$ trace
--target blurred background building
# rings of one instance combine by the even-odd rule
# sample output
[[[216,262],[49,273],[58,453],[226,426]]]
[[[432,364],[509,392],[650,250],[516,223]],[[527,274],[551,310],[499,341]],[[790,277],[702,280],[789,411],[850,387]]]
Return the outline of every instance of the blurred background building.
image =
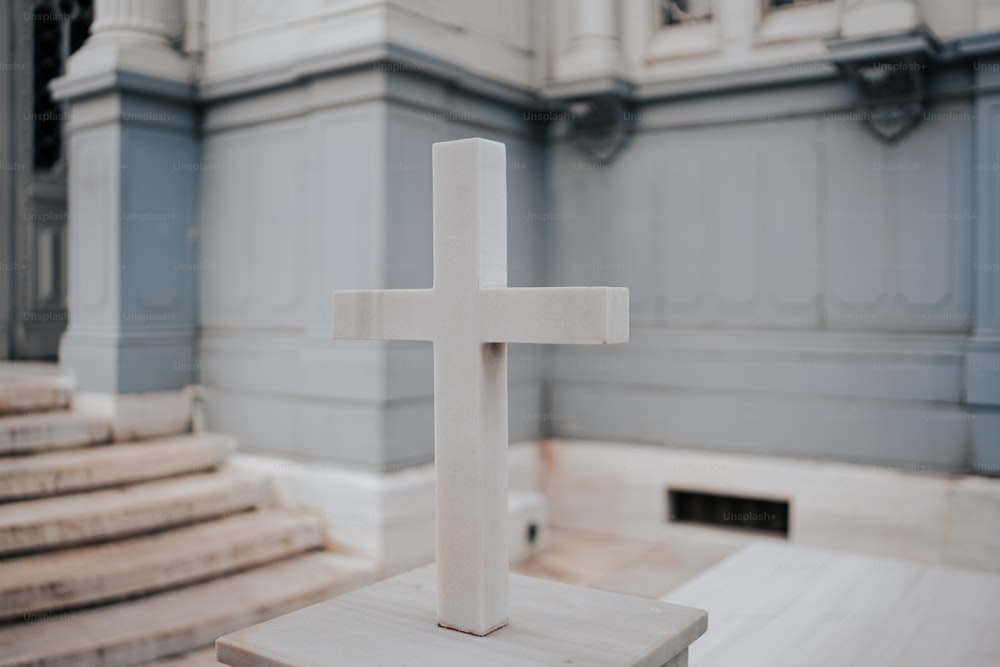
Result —
[[[656,598],[757,539],[794,542],[786,551],[757,551],[766,576],[727,569],[741,580],[771,587],[777,558],[793,598],[817,566],[816,547],[985,571],[923,578],[911,564],[875,562],[871,581],[851,584],[877,606],[890,599],[882,580],[938,582],[916,594],[923,610],[943,610],[944,622],[882,606],[879,613],[911,624],[902,649],[941,664],[997,664],[986,622],[958,592],[997,590],[999,500],[1000,430],[1000,0],[7,0],[0,9],[0,352],[0,554],[21,566],[0,568],[0,664],[138,663],[211,645],[220,635],[434,559],[432,360],[429,344],[332,341],[333,290],[426,287],[431,283],[431,143],[478,135],[507,146],[510,285],[619,285],[631,289],[631,342],[607,348],[512,346],[510,361],[510,557],[530,574]],[[873,617],[821,594],[806,605],[824,631],[868,636]],[[709,611],[750,637],[776,618],[757,615],[758,589],[742,588],[747,599],[725,599]],[[842,638],[779,636],[762,664],[822,645],[829,664],[845,664]],[[724,628],[706,639],[744,659]],[[216,663],[211,649],[175,667]],[[729,591],[727,580],[708,578],[705,589]],[[697,584],[678,601],[700,606]]]
[[[995,470],[1000,460],[1000,262],[997,111],[1000,4],[986,0],[852,0],[304,1],[291,3],[181,0],[12,0],[0,17],[4,61],[0,105],[10,119],[0,140],[4,270],[0,275],[7,357],[59,359],[86,393],[168,392],[200,382],[209,426],[238,435],[245,448],[385,471],[428,461],[432,455],[430,346],[333,343],[329,336],[333,289],[424,286],[431,280],[429,143],[476,134],[506,142],[510,167],[510,280],[513,285],[612,284],[631,288],[633,343],[619,351],[517,349],[511,363],[512,437],[569,436],[962,470]]]

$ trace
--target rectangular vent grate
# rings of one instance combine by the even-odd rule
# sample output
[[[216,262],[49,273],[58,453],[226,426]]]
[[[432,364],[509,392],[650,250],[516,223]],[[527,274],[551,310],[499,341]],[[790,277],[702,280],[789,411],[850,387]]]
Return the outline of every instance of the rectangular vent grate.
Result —
[[[671,522],[690,523],[750,530],[787,537],[789,522],[789,503],[784,501],[723,495],[675,489],[669,489],[667,493],[668,517]]]

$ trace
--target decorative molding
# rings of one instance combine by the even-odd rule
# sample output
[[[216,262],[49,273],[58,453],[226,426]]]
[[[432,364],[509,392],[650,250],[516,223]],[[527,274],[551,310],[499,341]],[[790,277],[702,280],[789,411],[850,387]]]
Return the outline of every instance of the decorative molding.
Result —
[[[691,11],[685,15],[684,9],[678,6],[674,0],[653,0],[652,7],[657,15],[644,32],[645,43],[644,50],[644,59],[649,62],[702,55],[719,52],[722,48],[723,42],[717,7],[711,7],[709,0],[702,0],[687,7]],[[672,22],[668,22],[668,16],[672,17]]]
[[[867,125],[878,137],[888,142],[896,141],[915,125],[923,113],[927,93],[925,82],[929,68],[941,52],[941,46],[934,34],[927,29],[922,28],[912,33],[867,39],[837,41],[828,45],[831,60],[838,65],[852,84],[856,92],[858,113]]]
[[[193,100],[195,88],[191,84],[148,74],[116,68],[77,76],[64,76],[53,80],[50,86],[54,100],[61,101],[97,96],[113,92],[129,92],[156,98],[188,102]]]
[[[918,121],[924,109],[924,81],[920,63],[908,59],[890,63],[871,63],[851,68],[849,72],[862,102],[861,109],[868,127],[879,137],[890,142],[899,138]]]
[[[711,22],[714,18],[713,4],[712,0],[658,0],[660,14],[659,21],[660,27],[667,27]]]
[[[1000,55],[1000,28],[989,29],[961,35],[953,41],[955,52],[959,55],[965,57],[996,56]]]
[[[569,102],[570,120],[570,133],[571,139],[580,151],[601,164],[609,162],[625,145],[627,138],[626,103],[621,96],[605,94]]]
[[[267,70],[200,83],[198,87],[198,100],[213,103],[234,98],[265,93],[319,78],[357,72],[366,69],[383,72],[409,72],[444,81],[460,89],[518,106],[532,108],[536,106],[536,96],[532,90],[497,80],[470,70],[461,65],[388,40],[382,44],[363,47],[352,47],[288,64],[279,64]]]

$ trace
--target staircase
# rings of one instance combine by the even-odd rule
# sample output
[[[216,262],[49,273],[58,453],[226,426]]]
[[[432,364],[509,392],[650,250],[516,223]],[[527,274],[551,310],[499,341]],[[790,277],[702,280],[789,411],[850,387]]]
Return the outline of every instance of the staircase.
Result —
[[[0,667],[152,664],[179,667],[216,666],[212,645],[217,637],[364,585],[373,579],[367,562],[324,550],[323,524],[318,516],[275,506],[266,478],[226,469],[225,460],[237,445],[228,435],[187,433],[131,442],[111,442],[111,429],[106,422],[71,411],[72,390],[55,377],[0,377]]]

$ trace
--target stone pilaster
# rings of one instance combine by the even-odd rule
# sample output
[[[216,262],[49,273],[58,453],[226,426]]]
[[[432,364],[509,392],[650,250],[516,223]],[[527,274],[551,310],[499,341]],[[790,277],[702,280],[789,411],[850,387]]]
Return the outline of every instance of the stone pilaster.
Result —
[[[173,46],[182,14],[183,0],[98,0],[92,37],[68,62],[66,75],[52,83],[53,96],[67,104],[69,228],[69,327],[61,342],[60,361],[75,377],[82,403],[113,416],[120,435],[142,435],[147,421],[153,431],[180,430],[190,421],[190,404],[183,389],[195,381],[195,338],[197,263],[196,189],[201,170],[195,111],[187,61]],[[155,392],[140,399],[135,394]]]
[[[972,433],[972,465],[977,471],[995,475],[1000,474],[1000,229],[997,222],[1000,217],[1000,94],[995,92],[1000,83],[1000,55],[995,49],[1000,46],[1000,37],[994,37],[991,45],[985,45],[980,53],[972,53],[973,75],[977,87],[985,91],[975,99],[975,154],[973,162],[976,198],[974,208],[974,244],[972,273],[974,301],[972,321],[974,325],[966,353],[965,374],[966,400],[973,410]]]

